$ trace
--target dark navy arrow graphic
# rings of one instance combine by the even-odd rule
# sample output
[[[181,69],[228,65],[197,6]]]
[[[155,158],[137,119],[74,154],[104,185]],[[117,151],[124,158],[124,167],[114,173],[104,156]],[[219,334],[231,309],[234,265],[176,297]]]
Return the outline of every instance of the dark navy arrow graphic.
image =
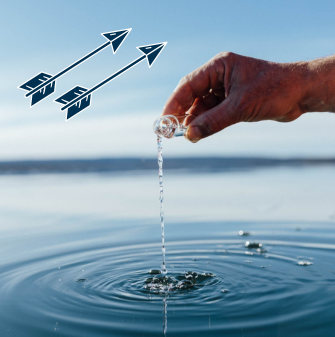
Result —
[[[102,50],[111,44],[114,55],[132,28],[128,29],[110,32],[100,34],[105,37],[108,41],[69,66],[53,76],[42,72],[37,75],[20,86],[18,88],[30,91],[24,96],[28,97],[32,94],[31,105],[32,106],[39,102],[51,94],[55,91],[55,83],[56,79],[63,75]]]
[[[54,101],[65,105],[60,109],[63,110],[67,109],[67,120],[80,112],[89,106],[91,102],[91,93],[96,90],[123,73],[142,61],[146,58],[150,69],[155,60],[163,49],[167,43],[167,42],[138,47],[137,48],[145,55],[143,55],[132,62],[112,75],[96,85],[90,89],[88,89],[78,86],[72,89]]]

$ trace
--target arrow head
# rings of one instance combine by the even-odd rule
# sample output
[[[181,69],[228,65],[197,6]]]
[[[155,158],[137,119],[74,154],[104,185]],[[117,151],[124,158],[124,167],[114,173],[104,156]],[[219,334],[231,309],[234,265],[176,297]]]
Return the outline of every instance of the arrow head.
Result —
[[[113,53],[115,54],[117,50],[120,46],[129,33],[132,29],[133,28],[130,28],[128,29],[103,33],[102,34],[105,38],[111,42],[112,50],[113,48]]]
[[[141,51],[142,53],[146,55],[149,67],[150,68],[160,53],[164,48],[167,43],[168,42],[165,42],[161,43],[149,45],[137,47],[137,49]]]

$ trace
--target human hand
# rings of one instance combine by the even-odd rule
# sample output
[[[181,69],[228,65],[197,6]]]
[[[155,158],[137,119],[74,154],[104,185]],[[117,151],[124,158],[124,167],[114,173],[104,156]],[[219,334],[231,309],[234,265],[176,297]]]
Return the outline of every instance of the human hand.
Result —
[[[295,120],[303,113],[309,111],[307,94],[310,90],[307,80],[310,70],[309,62],[285,63],[276,63],[239,55],[228,52],[219,54],[203,65],[182,79],[166,103],[162,115],[173,115],[177,116],[188,115],[183,123],[189,126],[184,136],[193,143],[222,130],[231,125],[241,122],[253,122],[265,120],[273,120],[281,122],[289,122]],[[313,111],[325,111],[321,109]]]

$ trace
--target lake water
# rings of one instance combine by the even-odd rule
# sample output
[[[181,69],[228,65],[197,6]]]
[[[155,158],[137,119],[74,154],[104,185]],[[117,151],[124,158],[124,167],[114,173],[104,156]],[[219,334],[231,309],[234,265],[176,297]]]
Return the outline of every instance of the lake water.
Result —
[[[160,269],[162,260],[157,175],[157,170],[100,173],[11,175],[0,175],[0,335],[17,337],[56,336],[244,336],[331,336],[335,328],[335,188],[334,165],[310,166],[286,166],[267,168],[257,167],[215,172],[209,169],[198,172],[190,170],[164,170],[165,242],[168,283],[184,281],[184,287],[173,287],[168,293],[153,287],[147,289],[148,278],[159,278],[161,275],[149,275],[150,269]],[[262,247],[246,245],[247,240],[250,244],[261,243]],[[250,235],[239,235],[241,230]]]

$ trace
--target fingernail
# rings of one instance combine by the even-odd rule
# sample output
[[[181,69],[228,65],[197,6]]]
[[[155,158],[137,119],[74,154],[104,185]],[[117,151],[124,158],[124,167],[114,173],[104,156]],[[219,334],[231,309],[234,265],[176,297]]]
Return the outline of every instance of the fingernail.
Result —
[[[202,137],[202,133],[200,128],[197,126],[193,126],[195,127],[189,127],[187,130],[186,134],[186,138],[193,143],[195,143],[199,141]]]

